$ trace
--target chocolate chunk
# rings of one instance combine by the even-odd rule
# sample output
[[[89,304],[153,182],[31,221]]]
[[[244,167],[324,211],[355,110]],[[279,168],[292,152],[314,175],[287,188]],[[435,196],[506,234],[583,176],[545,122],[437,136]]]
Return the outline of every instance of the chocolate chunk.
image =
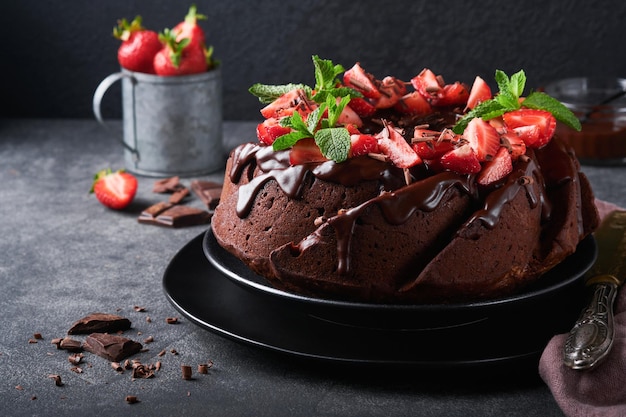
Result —
[[[139,402],[138,397],[130,395],[128,395],[125,397],[125,401],[129,404],[134,404]]]
[[[139,215],[138,220],[141,223],[154,223],[157,216],[166,210],[172,207],[174,205],[169,202],[159,202],[147,208]]]
[[[190,191],[186,187],[182,187],[173,192],[169,199],[169,202],[173,204],[178,204],[182,202],[187,195],[189,195]]]
[[[54,380],[56,386],[60,386],[59,387],[64,385],[61,379],[61,376],[57,374],[51,374],[47,377],[50,378]]]
[[[208,223],[212,215],[207,211],[192,207],[186,206],[176,205],[157,216],[156,220],[156,224],[164,226],[177,228],[204,224]]]
[[[192,378],[192,370],[191,366],[185,365],[181,365],[182,379],[187,380],[191,380]]]
[[[222,190],[222,185],[211,181],[195,180],[191,182],[191,189],[198,197],[205,204],[209,210],[213,210],[219,202]]]
[[[169,193],[177,191],[180,187],[184,187],[180,184],[178,175],[173,177],[167,178],[155,181],[153,188],[153,193]]]
[[[80,352],[83,350],[82,345],[80,341],[76,340],[66,337],[61,340],[58,346],[61,349],[66,350],[70,352]]]
[[[131,322],[126,318],[117,315],[104,313],[92,313],[75,322],[68,331],[68,334],[85,334],[95,332],[111,332],[127,330],[131,327]]]
[[[122,336],[105,333],[91,333],[85,340],[83,344],[84,349],[92,353],[114,362],[118,362],[123,359],[139,352],[142,348],[141,344],[130,339]]]

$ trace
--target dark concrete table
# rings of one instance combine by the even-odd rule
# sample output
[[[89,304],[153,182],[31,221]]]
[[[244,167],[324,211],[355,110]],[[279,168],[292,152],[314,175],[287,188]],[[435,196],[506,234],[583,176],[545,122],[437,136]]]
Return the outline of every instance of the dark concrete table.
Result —
[[[171,415],[364,416],[416,415],[435,416],[556,416],[563,415],[534,369],[485,377],[480,369],[462,375],[411,370],[345,366],[308,361],[238,343],[202,329],[185,319],[166,299],[162,286],[163,273],[174,255],[188,242],[204,231],[206,226],[172,229],[139,224],[136,217],[145,206],[164,198],[152,192],[153,178],[140,177],[136,201],[127,211],[115,212],[105,209],[88,193],[94,172],[107,167],[122,167],[122,147],[95,122],[87,120],[1,120],[0,125],[0,304],[3,313],[0,322],[0,416],[94,415]],[[116,373],[105,359],[87,353],[81,366],[83,373],[72,372],[67,352],[56,349],[50,339],[64,336],[73,321],[95,310],[128,316],[134,326],[125,334],[139,341],[152,335],[154,342],[145,345],[149,350],[136,356],[145,364],[161,361],[163,366],[153,379],[132,379],[130,372]],[[598,197],[626,206],[626,168],[586,168]],[[225,140],[230,146],[238,141],[254,140],[254,123],[231,122],[225,123]],[[181,364],[191,365],[195,373],[192,380],[181,379]],[[214,363],[206,376],[195,372],[197,364]],[[125,402],[126,395],[136,396],[140,402],[130,405]],[[56,386],[50,375],[59,374],[64,386]],[[167,317],[180,317],[180,324],[166,324]],[[221,181],[222,173],[201,177]],[[31,340],[39,332],[44,339]],[[197,199],[188,204],[202,206]],[[136,311],[135,306],[145,307],[145,311]]]

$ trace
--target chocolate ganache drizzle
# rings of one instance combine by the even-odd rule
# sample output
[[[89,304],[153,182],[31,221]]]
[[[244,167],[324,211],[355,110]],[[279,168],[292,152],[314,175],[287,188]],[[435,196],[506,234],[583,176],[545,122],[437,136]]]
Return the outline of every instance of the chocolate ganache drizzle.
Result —
[[[487,189],[478,189],[474,175],[462,175],[451,172],[429,173],[422,170],[411,171],[414,182],[400,185],[399,179],[405,180],[403,171],[388,163],[364,156],[350,159],[340,164],[332,161],[292,166],[289,161],[289,151],[274,152],[272,147],[249,143],[239,146],[234,152],[233,163],[229,175],[232,182],[239,182],[246,166],[256,167],[260,172],[249,178],[249,182],[240,186],[237,205],[237,215],[244,219],[250,211],[256,196],[268,181],[274,180],[285,194],[292,198],[299,198],[306,176],[312,175],[319,179],[351,186],[367,180],[379,180],[381,185],[379,195],[357,206],[345,210],[326,220],[335,230],[337,239],[338,273],[344,275],[350,271],[350,250],[354,228],[359,217],[369,206],[378,205],[386,221],[394,225],[400,225],[406,222],[415,211],[434,211],[445,199],[446,193],[454,187],[469,196],[477,207],[481,207],[473,213],[457,233],[468,228],[473,222],[480,221],[486,228],[493,228],[497,223],[503,206],[513,199],[523,189],[532,208],[541,205],[542,221],[549,221],[551,209],[546,193],[546,185],[535,155],[532,151],[515,163],[513,172],[498,186]],[[551,184],[571,180],[576,177],[570,165],[551,167]],[[294,246],[294,250],[301,251],[319,240],[319,234],[315,232]]]

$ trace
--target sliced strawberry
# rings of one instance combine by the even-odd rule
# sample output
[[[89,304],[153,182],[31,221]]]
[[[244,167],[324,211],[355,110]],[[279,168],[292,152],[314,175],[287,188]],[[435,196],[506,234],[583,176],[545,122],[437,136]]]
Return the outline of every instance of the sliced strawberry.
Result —
[[[435,97],[440,93],[442,89],[442,85],[436,75],[429,69],[425,68],[416,76],[411,79],[411,83],[415,90],[419,92],[422,96],[428,100],[430,100]]]
[[[343,80],[344,84],[355,89],[363,94],[366,98],[376,99],[380,98],[381,94],[376,85],[376,79],[372,74],[366,73],[359,63],[356,63],[352,68],[344,72]]]
[[[465,144],[444,154],[440,159],[441,166],[445,169],[461,174],[471,174],[480,172],[481,168],[481,165],[472,147],[468,144]]]
[[[456,82],[452,84],[447,84],[443,86],[442,90],[431,100],[431,105],[439,107],[465,105],[469,97],[469,93],[467,88],[464,84],[459,82]]]
[[[503,145],[507,147],[511,155],[511,160],[516,161],[520,156],[525,154],[527,148],[525,143],[522,138],[520,138],[518,134],[513,131],[509,132],[506,132],[501,135],[501,140]]]
[[[406,93],[406,84],[402,81],[394,77],[388,76],[384,78],[379,86],[379,90],[381,94],[380,98],[376,99],[374,102],[375,107],[379,109],[394,107]]]
[[[401,134],[390,125],[386,125],[384,129],[376,136],[380,151],[396,166],[400,168],[408,168],[421,162],[421,158],[417,154],[411,147]]]
[[[497,152],[500,146],[500,136],[494,127],[480,118],[474,118],[469,123],[464,131],[463,136],[468,142],[476,154],[477,158],[481,162],[488,160]]]
[[[494,127],[499,134],[503,134],[503,133],[507,132],[507,128],[503,121],[502,117],[497,117],[489,120],[488,123],[493,127]]]
[[[360,128],[363,124],[361,117],[348,105],[342,111],[337,121],[340,125],[353,125]],[[337,98],[338,103],[342,99]]]
[[[396,104],[395,108],[399,111],[405,114],[418,115],[425,115],[429,114],[433,112],[431,107],[427,100],[417,91],[413,91],[401,97],[400,101]]]
[[[90,193],[94,193],[97,199],[105,206],[112,209],[120,210],[128,206],[134,198],[137,190],[138,185],[137,178],[121,169],[113,173],[110,168],[99,172],[95,175],[93,184]]]
[[[361,117],[370,117],[376,112],[376,108],[367,100],[360,97],[356,97],[351,99],[348,105],[353,110]]]
[[[486,162],[477,178],[478,184],[486,186],[494,183],[502,179],[512,172],[512,160],[511,155],[506,147],[502,146],[491,161]]]
[[[322,153],[313,138],[306,138],[300,140],[294,144],[290,151],[290,161],[291,165],[299,165],[308,163],[323,162],[328,160]]]
[[[279,124],[279,120],[275,118],[269,118],[262,123],[258,125],[256,130],[258,139],[262,143],[266,145],[272,145],[275,139],[286,134],[292,130],[290,128],[284,127]]]
[[[294,89],[284,94],[260,110],[261,114],[266,118],[278,118],[291,115],[297,110],[304,118],[317,106],[307,100],[306,93],[301,89]]]
[[[549,142],[554,134],[556,127],[556,120],[552,114],[547,111],[523,108],[518,110],[506,113],[502,116],[505,123],[509,130],[513,130],[523,139],[527,146],[536,148],[540,148]]]
[[[471,109],[475,108],[478,104],[484,101],[488,100],[492,98],[492,93],[490,87],[481,77],[477,76],[476,77],[473,84],[470,90],[469,97],[467,101],[466,109]]]
[[[412,146],[418,155],[423,159],[437,159],[454,148],[457,142],[456,136],[448,130],[441,132],[418,128],[414,128],[414,136]]]
[[[379,153],[378,139],[374,136],[363,134],[351,134],[351,140],[350,157],[355,157],[361,155],[366,155],[370,153]]]

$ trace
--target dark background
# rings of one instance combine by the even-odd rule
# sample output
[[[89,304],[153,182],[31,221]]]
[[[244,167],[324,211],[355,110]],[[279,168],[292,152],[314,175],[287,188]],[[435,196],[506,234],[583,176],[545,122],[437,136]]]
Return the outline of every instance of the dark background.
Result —
[[[626,76],[626,1],[559,1],[537,0],[527,1],[493,0],[483,1],[419,0],[389,1],[293,1],[195,0],[199,11],[210,18],[201,23],[223,66],[224,100],[224,118],[228,120],[260,119],[258,101],[246,91],[255,82],[275,84],[294,82],[314,83],[311,56],[315,54],[350,68],[357,61],[377,76],[393,75],[408,80],[426,66],[450,80],[472,82],[475,74],[491,81],[496,68],[510,74],[522,68],[526,71],[529,86],[536,87],[558,78],[585,75]],[[142,15],[146,26],[157,31],[173,26],[185,16],[190,3],[172,0],[2,0],[0,7],[0,34],[3,40],[0,61],[0,118],[92,118],[92,95],[99,82],[110,73],[118,71],[116,52],[119,42],[110,35],[118,18]],[[105,118],[121,117],[119,85],[106,95],[103,105]]]

